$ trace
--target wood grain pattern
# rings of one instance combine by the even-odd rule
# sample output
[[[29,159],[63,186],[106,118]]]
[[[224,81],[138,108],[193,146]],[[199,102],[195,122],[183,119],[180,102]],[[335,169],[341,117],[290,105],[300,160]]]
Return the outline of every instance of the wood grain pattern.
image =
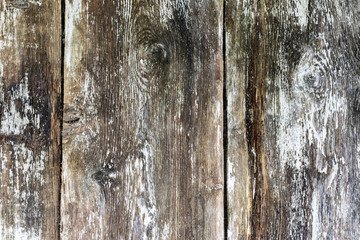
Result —
[[[247,139],[246,122],[246,86],[248,75],[248,61],[250,54],[249,49],[251,34],[250,28],[252,21],[250,14],[251,2],[246,2],[226,1],[225,10],[225,51],[226,93],[227,133],[227,144],[226,149],[227,153],[226,166],[227,210],[227,235],[228,239],[248,239],[250,236],[251,204],[250,191],[251,181],[250,174],[251,170],[250,168]]]
[[[223,133],[222,86],[223,79],[222,48],[222,1],[213,0],[202,2],[181,0],[177,1],[123,1],[67,0],[66,5],[66,23],[64,112],[62,198],[61,212],[62,218],[62,239],[222,239],[224,234],[223,223],[223,154],[222,137]]]
[[[0,163],[0,239],[57,239],[59,235],[58,230],[59,189],[60,133],[60,114],[61,46],[60,24],[61,16],[60,2],[56,1],[29,1],[31,2],[3,0],[0,4]]]
[[[0,8],[0,239],[225,239],[360,239],[360,145],[359,140],[360,86],[360,6],[359,0],[279,0],[229,0],[225,2],[216,0],[199,1],[181,0],[131,0],[109,1],[87,0],[65,0],[65,19],[61,19],[61,1],[33,0],[29,1],[1,0]],[[64,66],[64,103],[62,141],[61,136],[61,66]],[[65,52],[61,52],[61,27],[65,28]],[[62,175],[60,180],[61,150],[63,154]]]
[[[229,224],[228,233],[229,239],[358,239],[360,235],[358,226],[360,217],[359,201],[360,197],[358,123],[358,100],[360,52],[359,17],[360,6],[358,1],[311,1],[305,0],[261,1],[231,0],[226,3],[226,61],[228,108],[228,206]]]

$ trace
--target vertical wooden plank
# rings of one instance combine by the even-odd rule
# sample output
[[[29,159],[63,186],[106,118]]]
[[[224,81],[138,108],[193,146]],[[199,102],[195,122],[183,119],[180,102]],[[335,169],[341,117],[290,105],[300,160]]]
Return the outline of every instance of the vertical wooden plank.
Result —
[[[225,6],[225,59],[226,85],[225,92],[226,96],[227,132],[226,160],[227,206],[227,219],[225,219],[227,227],[227,235],[228,239],[246,239],[250,233],[251,198],[250,197],[251,173],[248,150],[246,120],[246,83],[248,67],[248,60],[250,56],[249,48],[252,30],[250,29],[253,23],[252,14],[251,1],[237,1],[226,1]]]
[[[62,239],[223,239],[223,209],[222,82],[223,78],[222,45],[222,1],[213,0],[202,2],[180,0],[176,1],[123,1],[67,0],[66,5],[65,81],[64,110],[62,198]]]
[[[61,46],[61,10],[59,1],[19,1],[1,0],[0,5],[0,162],[0,239],[57,239],[59,235],[58,228],[59,193],[60,127],[60,116]]]
[[[227,80],[229,104],[229,151],[229,166],[236,166],[235,170],[228,169],[228,180],[233,186],[234,191],[229,191],[229,236],[234,239],[247,237],[253,239],[360,239],[359,225],[360,211],[359,144],[358,140],[359,130],[358,112],[360,51],[359,18],[360,5],[358,1],[312,1],[304,0],[264,1],[231,1],[227,3]],[[250,208],[231,197],[239,193],[242,202],[251,201]],[[232,134],[233,128],[239,124],[241,135]],[[241,157],[241,153],[247,146],[247,156]],[[245,132],[248,146],[243,145]],[[241,167],[249,169],[248,174]]]

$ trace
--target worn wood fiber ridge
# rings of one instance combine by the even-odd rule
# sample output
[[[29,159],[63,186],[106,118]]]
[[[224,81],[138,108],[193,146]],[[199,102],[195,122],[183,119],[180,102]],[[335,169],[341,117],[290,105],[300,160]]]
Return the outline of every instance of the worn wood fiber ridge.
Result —
[[[0,239],[57,239],[59,235],[58,228],[59,190],[60,132],[60,108],[59,104],[60,96],[60,38],[61,18],[59,1],[43,1],[39,0],[30,2],[3,0],[0,3],[0,163]]]
[[[62,225],[61,239],[222,239],[224,234],[223,223],[223,207],[222,84],[223,80],[222,57],[222,1],[212,0],[203,2],[182,0],[174,1],[124,1],[66,0],[64,110],[62,197],[61,207]]]
[[[228,239],[359,239],[360,208],[359,161],[360,157],[359,130],[359,96],[360,52],[359,19],[360,5],[359,1],[318,1],[298,0],[274,1],[228,0],[226,4],[226,53],[228,132],[227,186],[228,198]]]

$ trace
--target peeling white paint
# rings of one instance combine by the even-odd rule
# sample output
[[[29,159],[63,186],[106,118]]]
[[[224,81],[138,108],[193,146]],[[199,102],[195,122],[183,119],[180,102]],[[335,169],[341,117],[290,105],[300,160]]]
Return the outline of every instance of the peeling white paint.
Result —
[[[171,20],[173,14],[171,10],[173,9],[173,4],[175,4],[171,1],[160,1],[159,11],[160,13],[160,21],[164,26],[168,26],[167,22],[170,20]]]
[[[227,177],[228,181],[227,182],[227,186],[229,193],[229,194],[233,194],[234,192],[236,180],[235,175],[236,171],[235,173],[234,163],[229,161],[227,167],[228,165],[228,169],[227,171],[228,175]]]
[[[143,239],[148,239],[147,235],[145,234],[148,228],[152,227],[152,239],[158,239],[159,233],[156,216],[157,210],[155,198],[155,192],[153,180],[153,154],[150,146],[147,142],[141,150],[145,159],[137,158],[128,165],[127,178],[130,184],[126,184],[129,188],[127,192],[132,192],[132,189],[135,185],[135,199],[129,197],[125,196],[125,202],[128,207],[134,209],[131,215],[133,220],[131,224],[130,229],[135,229],[140,226],[136,226],[133,224],[140,224],[142,231],[143,229],[142,236]],[[147,188],[145,188],[143,181],[147,182],[146,184]],[[129,238],[132,238],[132,233],[130,233]],[[141,219],[141,221],[136,221],[136,219]],[[143,173],[147,174],[144,177]]]
[[[312,213],[312,238],[313,240],[317,240],[320,239],[321,222],[318,215],[319,203],[319,198],[318,191],[316,188],[313,190],[311,207]]]
[[[26,211],[28,205],[35,209],[31,216],[35,221],[41,218],[43,213],[38,209],[42,203],[38,192],[31,192],[30,189],[35,186],[43,186],[46,184],[43,171],[45,170],[44,165],[48,158],[47,152],[42,151],[35,158],[32,150],[25,146],[25,144],[17,144],[13,142],[7,143],[11,146],[11,150],[5,145],[0,145],[0,159],[2,166],[0,171],[1,189],[7,189],[7,193],[8,199],[2,199],[2,203],[0,206],[0,238],[23,239],[31,239],[29,240],[41,239],[41,228],[31,228],[26,221],[28,214]],[[14,204],[14,209],[6,215],[8,205],[5,202],[10,201]],[[5,219],[10,219],[14,220],[13,224],[8,224]],[[7,158],[10,156],[12,157],[11,161]],[[21,181],[20,176],[23,180]]]
[[[3,93],[0,93],[0,100],[2,100],[4,111],[2,115],[0,123],[1,125],[0,133],[8,135],[14,134],[16,135],[23,134],[29,124],[32,123],[36,128],[40,128],[40,116],[34,113],[34,109],[30,104],[30,94],[28,86],[28,78],[26,73],[25,78],[21,79],[16,88],[12,92],[8,99],[9,103],[5,103]],[[19,102],[23,105],[20,106],[15,102]]]
[[[309,147],[312,146],[315,155],[313,159],[315,170],[325,178],[325,182],[310,183],[314,188],[311,198],[311,207],[312,221],[310,225],[312,229],[312,239],[327,239],[330,232],[326,224],[340,224],[329,216],[322,214],[324,205],[334,207],[334,212],[339,207],[333,205],[335,201],[341,201],[341,205],[350,204],[350,200],[342,197],[338,200],[336,190],[340,173],[344,158],[338,159],[335,143],[336,138],[342,138],[335,132],[346,132],[347,126],[338,124],[348,118],[347,100],[345,94],[339,90],[335,79],[338,73],[335,69],[331,69],[333,56],[332,51],[324,35],[319,34],[320,47],[307,48],[294,74],[292,89],[288,90],[281,88],[279,94],[280,110],[279,127],[280,131],[277,138],[277,143],[282,171],[287,166],[292,168],[296,172],[292,181],[294,189],[301,189],[305,186],[300,173],[310,166]],[[302,209],[298,209],[307,197],[306,191],[296,191],[291,196],[291,209],[295,209],[294,214],[290,214],[290,225],[296,232],[296,227],[305,226],[307,219]],[[348,213],[342,212],[337,219],[345,219]],[[327,194],[333,196],[324,203]]]
[[[294,1],[295,5],[295,8],[290,7],[289,9],[290,11],[292,10],[294,15],[297,17],[298,21],[298,23],[302,28],[303,29],[307,27],[309,15],[308,8],[309,4],[309,0],[296,0],[298,1]]]

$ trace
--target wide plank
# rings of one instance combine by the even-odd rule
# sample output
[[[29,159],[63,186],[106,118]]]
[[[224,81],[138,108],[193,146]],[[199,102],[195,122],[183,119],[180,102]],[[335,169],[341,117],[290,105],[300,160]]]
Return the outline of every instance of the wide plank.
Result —
[[[65,15],[65,55],[63,159],[62,191],[61,195],[62,239],[222,239],[224,234],[223,221],[223,103],[223,60],[222,56],[223,2],[216,0],[202,2],[182,0],[177,1],[137,0],[104,1],[90,0],[67,0]]]
[[[341,1],[337,0],[325,1],[293,0],[270,1],[230,0],[226,2],[226,71],[228,110],[227,138],[228,144],[227,183],[228,214],[229,218],[227,235],[232,239],[360,239],[360,206],[360,162],[359,125],[360,47],[359,20],[360,4],[357,0]]]

